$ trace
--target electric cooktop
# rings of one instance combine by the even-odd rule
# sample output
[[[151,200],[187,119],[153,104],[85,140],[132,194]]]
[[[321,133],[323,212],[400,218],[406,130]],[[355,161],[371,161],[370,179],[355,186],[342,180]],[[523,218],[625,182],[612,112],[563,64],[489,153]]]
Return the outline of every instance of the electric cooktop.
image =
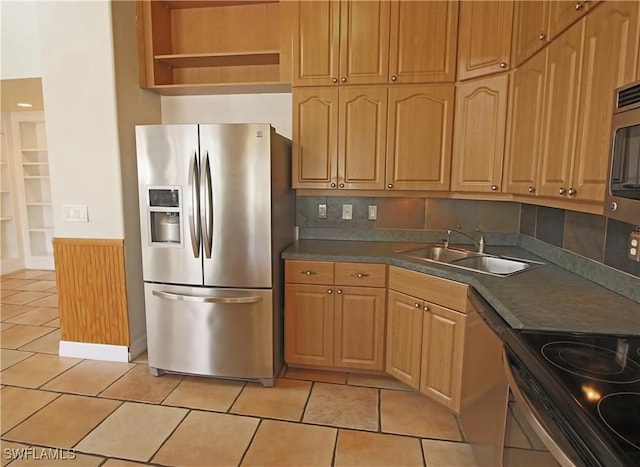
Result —
[[[588,334],[569,334],[550,332],[516,331],[512,333],[511,346],[530,373],[554,402],[556,408],[585,443],[594,445],[595,457],[598,458],[598,446],[606,446],[620,465],[640,466],[640,336],[619,336]]]

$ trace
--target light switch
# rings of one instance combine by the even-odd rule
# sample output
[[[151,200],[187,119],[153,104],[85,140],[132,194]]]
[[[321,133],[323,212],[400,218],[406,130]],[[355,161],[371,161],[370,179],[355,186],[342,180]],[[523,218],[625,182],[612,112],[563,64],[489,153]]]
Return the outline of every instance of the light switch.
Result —
[[[88,211],[86,205],[63,205],[63,217],[65,221],[70,222],[88,222]]]
[[[322,219],[326,219],[327,217],[327,205],[325,204],[318,204],[318,218]]]
[[[368,208],[368,220],[376,220],[377,218],[377,205],[369,205]]]
[[[352,205],[350,204],[345,204],[343,205],[342,206],[342,219],[349,220],[353,219],[352,218]]]

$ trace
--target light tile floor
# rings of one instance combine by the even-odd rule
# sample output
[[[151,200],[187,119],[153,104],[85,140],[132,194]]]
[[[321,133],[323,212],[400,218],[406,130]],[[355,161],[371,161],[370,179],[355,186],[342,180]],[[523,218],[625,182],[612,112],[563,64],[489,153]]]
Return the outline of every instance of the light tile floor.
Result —
[[[339,466],[473,466],[470,446],[464,442],[458,419],[450,412],[390,377],[289,368],[271,389],[253,383],[174,375],[150,376],[144,355],[130,364],[57,357],[60,336],[55,277],[53,272],[25,270],[1,277],[0,340],[1,466],[124,466],[145,465],[216,466],[251,465],[296,466],[334,465]],[[557,466],[549,454],[521,420],[516,406],[510,407],[507,425],[505,465]]]

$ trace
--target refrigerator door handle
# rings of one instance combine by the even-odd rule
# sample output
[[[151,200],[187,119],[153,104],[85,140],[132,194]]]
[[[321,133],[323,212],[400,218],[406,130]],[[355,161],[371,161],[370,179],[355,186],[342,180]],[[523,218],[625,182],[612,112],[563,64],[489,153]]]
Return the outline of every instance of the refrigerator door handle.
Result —
[[[203,239],[204,253],[206,258],[211,258],[213,229],[213,207],[212,190],[211,171],[208,151],[205,151],[204,159],[201,165],[200,178],[200,210],[201,228]]]
[[[193,253],[195,258],[199,258],[201,244],[200,221],[199,186],[196,182],[199,178],[199,167],[197,155],[197,151],[194,151],[193,156],[190,161],[188,184],[188,188],[191,195],[192,208],[188,215],[191,242]]]
[[[190,302],[205,303],[237,304],[244,304],[261,302],[263,298],[259,296],[224,297],[219,297],[197,296],[185,294],[178,294],[154,290],[152,293],[153,295],[163,299],[182,301]]]

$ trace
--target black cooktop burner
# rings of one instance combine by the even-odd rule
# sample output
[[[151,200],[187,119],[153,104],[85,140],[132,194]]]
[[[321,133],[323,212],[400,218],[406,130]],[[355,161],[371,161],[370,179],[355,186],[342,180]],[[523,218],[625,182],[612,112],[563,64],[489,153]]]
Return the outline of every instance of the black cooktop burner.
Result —
[[[598,413],[606,425],[617,435],[636,449],[640,450],[640,431],[638,428],[638,421],[640,421],[640,393],[632,392],[621,392],[608,395],[602,398],[599,402],[597,407]]]
[[[596,346],[592,344],[572,341],[554,341],[543,345],[541,351],[544,357],[554,365],[572,374],[598,381],[613,383],[631,383],[640,382],[640,365],[628,358],[625,349],[621,349],[617,352],[606,348]]]

